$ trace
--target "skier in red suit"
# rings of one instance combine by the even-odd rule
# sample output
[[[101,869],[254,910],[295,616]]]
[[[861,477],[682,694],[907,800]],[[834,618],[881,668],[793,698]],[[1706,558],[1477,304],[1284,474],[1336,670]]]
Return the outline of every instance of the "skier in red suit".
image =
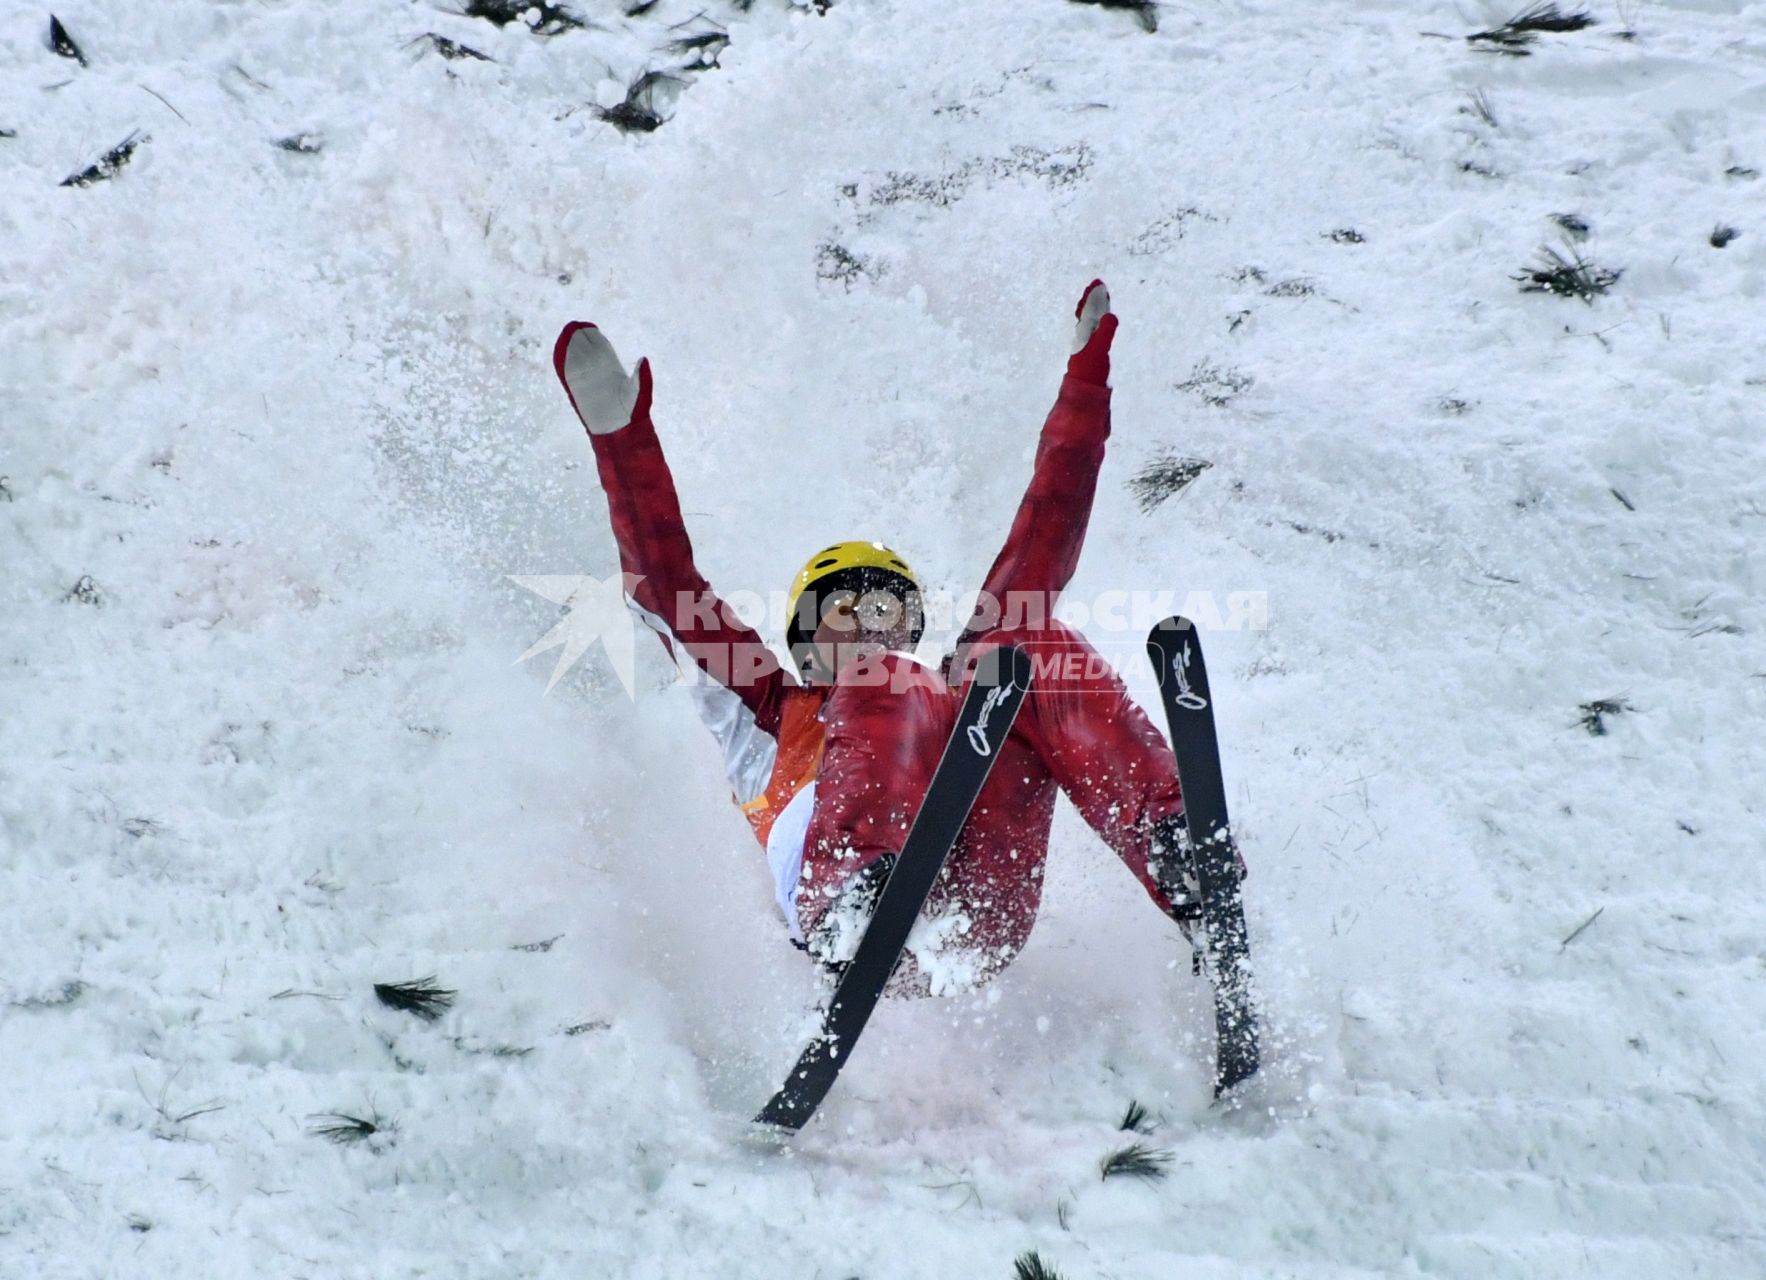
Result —
[[[567,324],[554,347],[555,369],[590,435],[633,610],[656,630],[693,687],[703,717],[721,743],[733,795],[766,852],[791,939],[834,970],[850,957],[943,749],[976,656],[1007,641],[1030,647],[1038,676],[924,910],[896,983],[934,993],[978,985],[1004,968],[1025,944],[1038,910],[1056,792],[1063,791],[1161,909],[1187,927],[1195,917],[1197,895],[1183,831],[1183,802],[1169,745],[1082,635],[1053,619],[1054,603],[1077,567],[1110,428],[1109,351],[1118,322],[1102,282],[1093,281],[1079,301],[1074,342],[1057,399],[1042,429],[1031,481],[1001,551],[987,574],[975,617],[941,668],[912,657],[921,629],[919,583],[900,556],[877,542],[840,543],[811,557],[793,587],[787,636],[792,668],[722,605],[696,568],[674,486],[651,418],[652,378],[647,359],[629,376],[603,334],[590,323]]]

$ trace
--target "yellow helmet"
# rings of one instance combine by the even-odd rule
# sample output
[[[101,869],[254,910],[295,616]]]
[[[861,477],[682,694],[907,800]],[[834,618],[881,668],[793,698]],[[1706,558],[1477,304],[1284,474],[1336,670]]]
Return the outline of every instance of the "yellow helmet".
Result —
[[[816,598],[833,591],[851,590],[861,595],[871,591],[886,591],[900,597],[912,620],[912,642],[917,643],[923,627],[920,605],[920,584],[914,572],[898,554],[879,542],[849,541],[828,546],[811,557],[796,576],[789,593],[787,621],[787,642],[795,654],[798,646],[808,642],[817,624]],[[800,609],[807,602],[811,605],[810,617],[800,616]]]

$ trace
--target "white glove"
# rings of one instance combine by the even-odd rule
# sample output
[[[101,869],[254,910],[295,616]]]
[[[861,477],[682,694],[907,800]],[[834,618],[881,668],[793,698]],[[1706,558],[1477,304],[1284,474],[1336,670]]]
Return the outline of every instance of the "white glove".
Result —
[[[1107,288],[1102,281],[1094,281],[1088,288],[1077,309],[1077,321],[1071,353],[1077,353],[1087,345],[1102,319],[1110,310],[1110,300]]]
[[[638,373],[627,374],[610,342],[595,325],[584,322],[571,322],[561,332],[554,351],[554,366],[580,419],[591,434],[608,434],[629,424],[639,393],[643,362]]]

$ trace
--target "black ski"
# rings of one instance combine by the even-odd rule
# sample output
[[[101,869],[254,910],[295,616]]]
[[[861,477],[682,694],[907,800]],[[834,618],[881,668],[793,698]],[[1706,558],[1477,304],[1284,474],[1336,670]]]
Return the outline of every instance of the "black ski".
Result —
[[[1205,957],[1214,988],[1217,1032],[1216,1097],[1253,1075],[1260,1066],[1259,1030],[1242,899],[1240,865],[1230,828],[1209,684],[1198,635],[1190,620],[1174,615],[1155,626],[1148,638],[1148,654],[1157,672],[1176,759],[1200,893]]]
[[[1031,659],[1023,649],[1008,645],[984,656],[960,709],[953,731],[865,932],[824,1013],[821,1032],[803,1052],[784,1084],[755,1120],[795,1131],[803,1126],[828,1094],[898,963],[913,926],[963,826],[1030,687]]]

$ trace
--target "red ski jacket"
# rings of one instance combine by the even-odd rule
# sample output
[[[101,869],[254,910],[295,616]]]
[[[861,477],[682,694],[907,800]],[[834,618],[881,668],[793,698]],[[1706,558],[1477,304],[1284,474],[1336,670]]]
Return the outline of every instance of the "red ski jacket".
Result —
[[[658,634],[690,681],[702,716],[722,747],[728,784],[764,848],[786,808],[817,777],[826,743],[825,709],[834,688],[803,685],[756,633],[726,609],[695,566],[674,485],[650,415],[651,386],[646,365],[629,425],[591,438],[624,573],[636,576],[630,605]],[[1027,708],[952,858],[932,903],[956,903],[973,918],[963,931],[1006,962],[1022,946],[1036,915],[1056,789],[1066,789],[1090,824],[1117,851],[1161,907],[1169,906],[1145,867],[1149,823],[1182,807],[1169,748],[1111,675],[1112,686],[1081,691],[1076,701]],[[982,601],[958,648],[996,635],[1002,622],[1047,619],[1078,563],[1110,427],[1108,387],[1069,372],[1042,429],[1031,480],[1001,549],[984,579]],[[875,785],[814,795],[815,818],[803,812],[790,824],[802,864],[782,868],[769,847],[787,921],[808,931],[837,888],[829,877],[853,872],[900,845],[896,810],[920,793],[884,798]],[[901,748],[920,758],[898,776],[919,787],[944,746],[942,736],[923,734]],[[873,738],[890,734],[889,715],[873,701],[861,716]],[[1049,643],[1085,643],[1057,623]],[[843,844],[838,860],[823,846],[836,839]]]

